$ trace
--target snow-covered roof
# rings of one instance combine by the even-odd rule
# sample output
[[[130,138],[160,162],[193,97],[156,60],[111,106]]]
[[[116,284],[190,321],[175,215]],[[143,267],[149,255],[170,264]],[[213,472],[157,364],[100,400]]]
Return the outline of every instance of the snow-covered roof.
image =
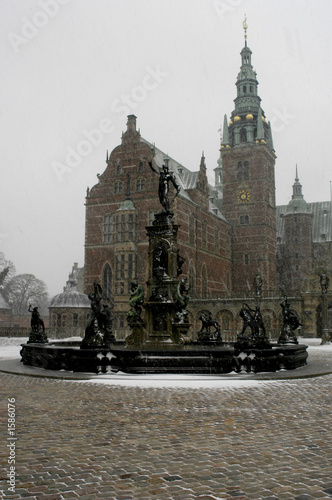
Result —
[[[6,309],[11,310],[11,307],[10,306],[1,293],[0,291],[0,309]]]
[[[50,308],[58,308],[62,307],[71,308],[91,308],[91,302],[85,294],[79,292],[76,287],[76,283],[72,282],[68,288],[63,292],[53,297],[50,303]]]

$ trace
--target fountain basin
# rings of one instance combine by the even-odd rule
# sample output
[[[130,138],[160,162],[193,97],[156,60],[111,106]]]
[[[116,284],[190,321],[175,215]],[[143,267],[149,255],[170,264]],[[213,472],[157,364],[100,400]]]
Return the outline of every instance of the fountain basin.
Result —
[[[36,343],[22,344],[21,356],[23,364],[51,370],[62,370],[78,372],[104,373],[121,371],[127,373],[189,373],[222,374],[233,372],[274,372],[282,369],[291,370],[306,365],[308,354],[306,345],[296,344],[271,344],[270,347],[257,349],[253,348],[241,349],[233,343],[212,343],[195,342],[185,345],[165,345],[165,347],[130,347],[124,342],[116,341],[108,347],[102,346],[80,349],[81,341],[52,341],[46,344]]]

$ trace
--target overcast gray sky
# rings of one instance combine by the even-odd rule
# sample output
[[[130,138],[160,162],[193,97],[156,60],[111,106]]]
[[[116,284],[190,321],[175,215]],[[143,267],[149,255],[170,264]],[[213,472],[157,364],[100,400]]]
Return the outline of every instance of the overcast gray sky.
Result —
[[[204,149],[210,181],[219,155],[219,129],[225,113],[229,116],[234,107],[235,83],[240,65],[240,52],[244,44],[242,22],[246,13],[248,24],[248,44],[253,52],[252,61],[257,74],[262,107],[273,126],[274,144],[277,155],[276,170],[277,204],[286,204],[290,199],[297,163],[306,201],[329,200],[332,176],[330,119],[331,109],[331,24],[332,2],[327,0],[1,0],[1,65],[0,128],[2,151],[0,249],[16,266],[18,273],[32,273],[46,282],[51,296],[61,292],[74,260],[82,267],[84,258],[85,189],[97,183],[96,175],[105,169],[105,152],[117,146],[126,127],[126,114],[135,113],[142,136],[193,171],[198,169],[201,154]]]

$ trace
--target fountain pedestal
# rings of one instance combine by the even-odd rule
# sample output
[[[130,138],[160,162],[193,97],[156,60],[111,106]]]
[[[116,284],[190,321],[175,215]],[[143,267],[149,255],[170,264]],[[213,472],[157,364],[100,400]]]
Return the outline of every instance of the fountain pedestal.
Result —
[[[162,212],[156,215],[152,224],[146,228],[149,241],[149,274],[147,284],[147,299],[143,305],[145,312],[146,338],[144,343],[145,347],[156,349],[160,348],[165,349],[185,343],[190,326],[186,307],[189,301],[188,291],[185,278],[179,281],[183,260],[180,256],[177,244],[177,234],[179,226],[172,221],[172,213]]]

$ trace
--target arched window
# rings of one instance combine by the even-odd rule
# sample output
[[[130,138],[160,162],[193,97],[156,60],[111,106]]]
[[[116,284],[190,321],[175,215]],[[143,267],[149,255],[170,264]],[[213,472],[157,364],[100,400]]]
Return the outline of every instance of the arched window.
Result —
[[[78,326],[78,313],[73,313],[73,328],[77,328]]]
[[[195,243],[195,235],[196,237],[195,230],[195,218],[193,214],[192,213],[189,217],[189,243],[192,245],[196,244]]]
[[[240,131],[240,142],[242,143],[247,142],[247,130],[244,128],[243,127]]]
[[[202,220],[202,249],[206,249],[207,245],[207,224],[205,220]]]
[[[225,330],[229,330],[229,317],[227,315],[223,315],[222,318],[222,329]]]
[[[237,169],[237,177],[238,181],[242,181],[243,170],[242,163],[243,162],[238,162]]]
[[[191,291],[193,292],[195,289],[195,273],[194,268],[192,264],[193,263],[190,263],[189,268],[189,286]]]
[[[110,266],[108,262],[104,265],[103,274],[103,287],[102,285],[103,293],[103,298],[106,299],[110,299],[112,295],[112,271]]]

